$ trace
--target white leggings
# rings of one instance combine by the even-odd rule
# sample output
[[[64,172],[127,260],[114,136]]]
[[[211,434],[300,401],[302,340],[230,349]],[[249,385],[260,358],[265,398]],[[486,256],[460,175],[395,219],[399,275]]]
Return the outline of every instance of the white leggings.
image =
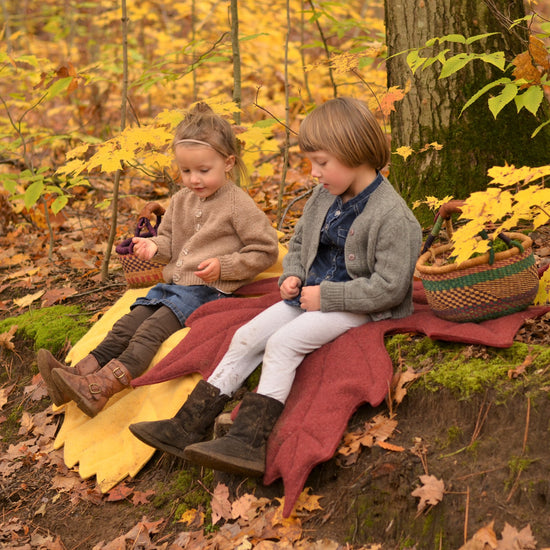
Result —
[[[296,370],[306,355],[338,337],[349,329],[361,325],[370,320],[370,315],[347,312],[325,312],[317,311],[307,312],[281,301],[263,311],[235,332],[228,350],[208,380],[224,394],[230,396],[241,387],[245,380],[259,364],[263,363],[257,392],[285,403],[294,380]]]

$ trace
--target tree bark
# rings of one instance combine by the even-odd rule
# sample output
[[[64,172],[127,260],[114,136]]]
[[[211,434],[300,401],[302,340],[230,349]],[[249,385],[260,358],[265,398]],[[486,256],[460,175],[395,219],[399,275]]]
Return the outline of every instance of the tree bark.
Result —
[[[427,49],[424,56],[433,56],[444,47],[451,47],[450,56],[462,51],[487,52],[504,51],[507,63],[526,48],[528,36],[525,27],[517,26],[510,30],[511,22],[525,15],[524,3],[499,0],[385,0],[385,18],[389,59],[387,64],[388,86],[398,86],[405,89],[410,81],[410,90],[402,101],[396,103],[390,118],[392,142],[391,180],[407,201],[421,200],[430,195],[442,198],[447,195],[464,198],[474,191],[485,189],[489,181],[486,171],[493,165],[538,166],[547,163],[550,146],[550,132],[541,130],[535,139],[530,136],[543,119],[537,119],[524,109],[518,114],[514,102],[508,105],[494,118],[487,105],[488,95],[482,96],[460,115],[460,111],[468,100],[487,83],[505,76],[500,70],[486,63],[475,60],[449,78],[439,79],[439,62],[413,74],[406,61],[406,54],[395,55],[405,50],[422,46],[428,39],[454,33],[468,37],[489,32],[500,33],[466,47],[459,44],[436,46],[432,53]],[[401,146],[409,146],[416,152],[405,160],[394,152]],[[425,145],[438,142],[443,148],[438,151],[433,148],[418,153]]]

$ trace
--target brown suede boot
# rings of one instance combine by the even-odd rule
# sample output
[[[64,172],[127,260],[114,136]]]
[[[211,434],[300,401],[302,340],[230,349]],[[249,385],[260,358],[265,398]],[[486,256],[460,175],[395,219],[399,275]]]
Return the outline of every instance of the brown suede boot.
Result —
[[[113,359],[95,373],[84,376],[80,376],[69,373],[61,369],[53,369],[52,378],[59,388],[69,396],[86,415],[93,417],[101,411],[111,396],[129,386],[132,378],[127,368],[117,359]]]
[[[101,368],[96,358],[90,354],[86,356],[73,367],[70,367],[56,360],[54,356],[46,349],[40,349],[37,354],[37,362],[40,373],[45,383],[49,395],[55,405],[59,406],[70,401],[70,397],[58,387],[54,381],[51,373],[53,369],[60,369],[72,374],[83,376],[94,373]]]
[[[237,416],[232,426],[227,434],[219,439],[193,444],[187,447],[184,452],[184,458],[208,468],[249,476],[260,476],[264,474],[265,470],[266,442],[271,432],[284,407],[283,403],[270,397],[255,393],[246,393]]]
[[[129,428],[133,435],[146,444],[158,449],[182,458],[184,450],[188,445],[202,441],[210,437],[216,417],[221,413],[225,405],[231,397],[219,393],[219,389],[201,379],[188,397],[186,401],[173,418],[159,421],[147,421],[131,424]]]

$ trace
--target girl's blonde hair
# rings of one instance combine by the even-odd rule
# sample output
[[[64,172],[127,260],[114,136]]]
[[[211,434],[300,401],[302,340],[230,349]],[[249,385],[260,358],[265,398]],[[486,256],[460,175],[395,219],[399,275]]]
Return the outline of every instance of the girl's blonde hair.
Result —
[[[249,178],[248,172],[240,154],[238,143],[230,123],[225,119],[216,113],[205,103],[199,102],[190,109],[176,128],[172,144],[173,150],[181,140],[193,140],[205,143],[209,145],[219,154],[224,158],[231,156],[235,156],[235,166],[233,170],[237,171],[241,180],[248,182]]]
[[[327,101],[308,114],[300,126],[298,139],[301,150],[305,152],[312,152],[322,150],[332,154],[346,166],[354,167],[367,163],[378,171],[388,164],[390,157],[390,150],[388,141],[376,119],[364,102],[347,96]]]

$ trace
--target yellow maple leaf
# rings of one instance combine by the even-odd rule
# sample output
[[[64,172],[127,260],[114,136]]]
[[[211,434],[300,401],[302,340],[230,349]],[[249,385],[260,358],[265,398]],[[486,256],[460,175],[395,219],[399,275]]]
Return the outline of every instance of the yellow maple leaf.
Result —
[[[547,269],[540,278],[538,291],[536,296],[534,300],[534,305],[540,305],[547,304],[550,300],[550,269]]]
[[[189,509],[184,512],[178,521],[180,523],[184,523],[194,527],[202,527],[204,522],[205,514],[197,509]]]
[[[356,53],[344,52],[344,53],[333,55],[330,60],[330,65],[334,70],[334,74],[339,75],[344,74],[352,70],[357,69],[359,61],[360,55]]]
[[[396,154],[397,154],[403,157],[404,161],[405,160],[415,151],[409,146],[402,146],[398,148],[397,147]]]

